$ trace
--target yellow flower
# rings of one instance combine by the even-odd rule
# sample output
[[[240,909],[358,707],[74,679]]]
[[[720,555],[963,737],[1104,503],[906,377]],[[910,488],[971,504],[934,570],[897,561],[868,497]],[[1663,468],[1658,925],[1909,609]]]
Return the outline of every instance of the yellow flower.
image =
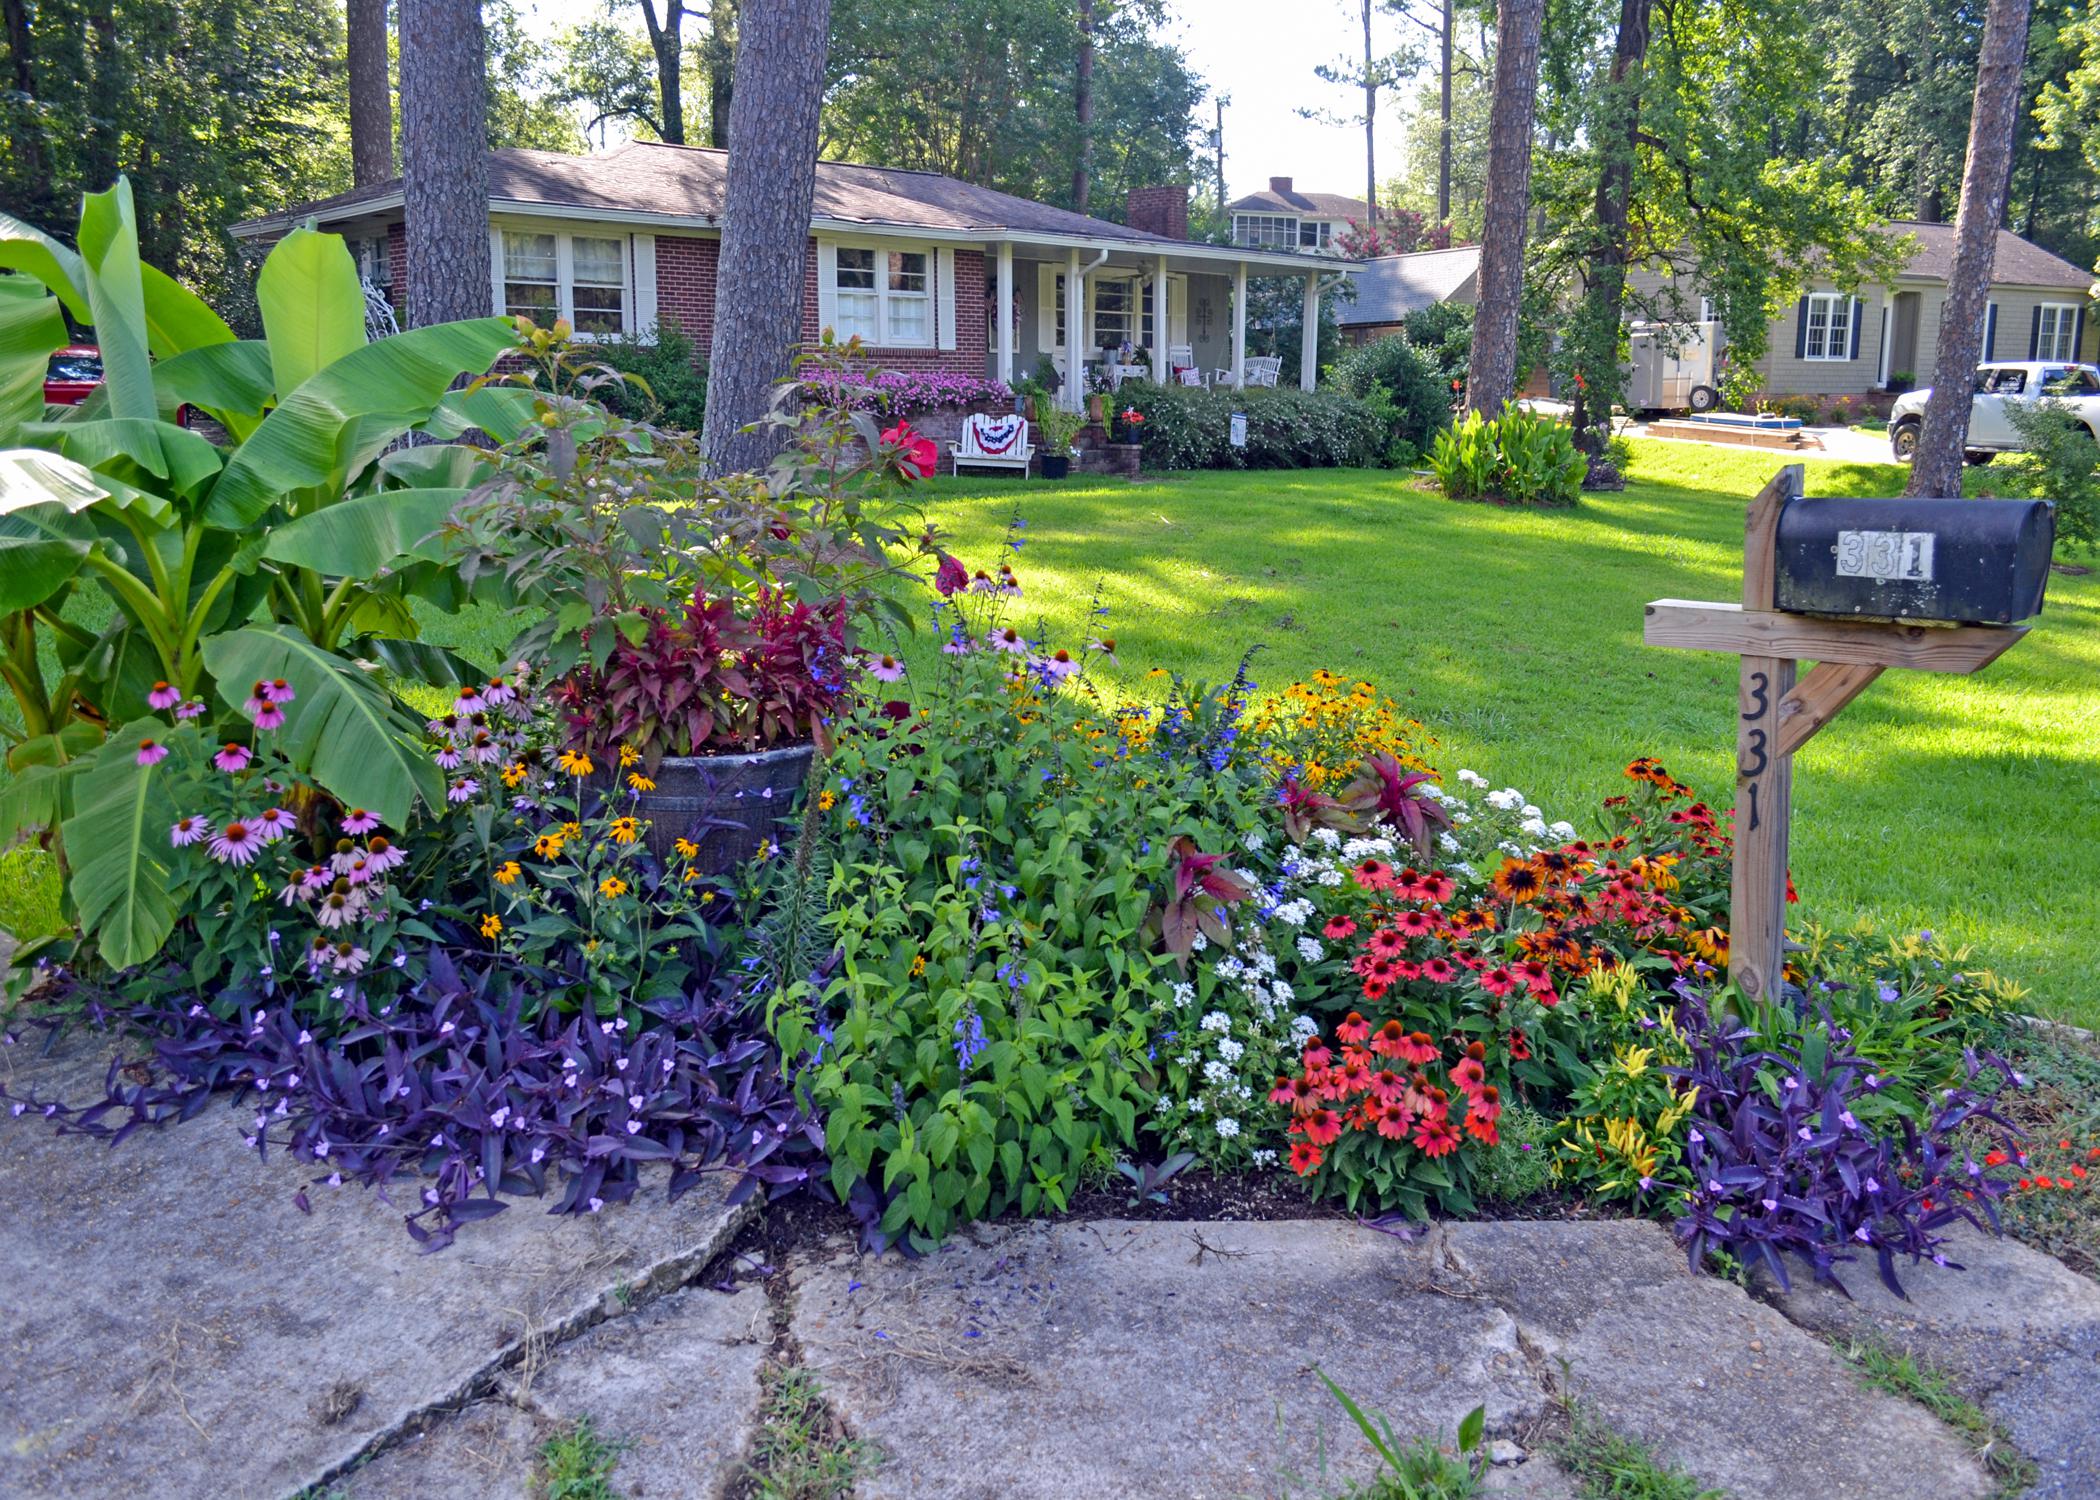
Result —
[[[527,769],[522,762],[512,762],[503,769],[502,776],[503,782],[507,788],[514,788],[521,784],[528,774]]]
[[[628,889],[627,882],[615,875],[609,875],[600,882],[599,887],[601,894],[608,898],[617,898],[625,894]]]
[[[700,904],[711,904],[716,898],[716,893],[711,889],[702,892],[699,898]]]
[[[652,791],[656,789],[656,783],[650,778],[639,772],[630,772],[627,778],[628,783],[634,791]]]
[[[927,961],[923,953],[915,956],[909,971],[910,977],[915,978],[923,976],[927,968]]]
[[[624,816],[614,820],[609,827],[609,832],[614,841],[622,845],[631,845],[639,838],[640,824],[636,818],[629,816]]]
[[[771,858],[774,851],[774,846],[771,840],[762,840],[755,853],[755,858],[762,861]]]
[[[521,865],[515,861],[506,861],[493,871],[493,877],[498,884],[508,886],[514,883],[523,871]]]
[[[643,758],[632,746],[622,745],[619,751],[619,764],[624,769],[638,763]]]
[[[673,847],[676,853],[683,858],[690,859],[696,857],[699,851],[697,844],[684,837],[680,837],[674,841]]]
[[[481,935],[485,938],[492,940],[499,936],[503,929],[503,924],[499,916],[493,913],[488,913],[482,920],[480,926]]]
[[[543,859],[554,859],[561,854],[564,843],[564,837],[557,833],[543,835],[537,838],[534,845],[534,854]]]
[[[578,777],[591,775],[595,766],[588,755],[564,749],[558,757],[558,764],[563,771]]]
[[[828,789],[821,792],[817,800],[817,804],[820,811],[828,811],[832,809],[836,802],[835,794]]]
[[[561,824],[560,835],[565,840],[575,840],[581,838],[582,830],[580,823],[573,821]]]

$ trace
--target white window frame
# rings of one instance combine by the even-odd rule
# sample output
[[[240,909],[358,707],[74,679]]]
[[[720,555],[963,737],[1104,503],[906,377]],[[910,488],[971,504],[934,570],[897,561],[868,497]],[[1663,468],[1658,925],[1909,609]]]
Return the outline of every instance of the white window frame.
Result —
[[[1807,320],[1803,358],[1807,362],[1843,362],[1851,359],[1852,299],[1847,293],[1809,293],[1807,297]],[[1818,327],[1819,308],[1823,319],[1822,326]]]
[[[833,328],[842,342],[848,334],[835,313],[839,296],[867,296],[870,289],[844,287],[839,280],[839,256],[863,251],[873,255],[876,337],[862,335],[863,343],[870,348],[934,349],[940,338],[940,257],[937,247],[927,244],[857,240],[837,242],[824,260],[832,285],[822,290],[834,309]],[[892,254],[909,254],[923,257],[924,292],[901,292],[890,287],[889,258]],[[923,336],[901,337],[895,332],[892,313],[893,304],[924,301]]]
[[[492,293],[496,316],[510,316],[505,286],[509,279],[503,237],[507,234],[552,235],[555,241],[556,265],[555,273],[556,315],[569,322],[576,340],[587,343],[602,338],[633,337],[639,328],[635,236],[609,226],[508,219],[491,220]],[[614,241],[620,245],[621,277],[621,324],[616,335],[576,328],[574,240],[578,239]]]
[[[2079,307],[2074,303],[2045,302],[2038,305],[2037,337],[2034,358],[2038,361],[2071,363],[2076,361],[2078,352],[2073,344],[2077,332]]]
[[[1234,243],[1242,247],[1298,250],[1300,216],[1291,214],[1240,212],[1234,215]]]

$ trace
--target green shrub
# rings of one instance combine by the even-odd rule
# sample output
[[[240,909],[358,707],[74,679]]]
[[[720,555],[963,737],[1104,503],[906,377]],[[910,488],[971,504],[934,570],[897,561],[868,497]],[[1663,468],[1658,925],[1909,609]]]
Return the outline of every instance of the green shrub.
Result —
[[[2038,469],[2037,488],[2042,496],[2056,503],[2057,533],[2059,545],[2089,552],[2100,550],[2100,447],[2085,423],[2060,403],[2046,402],[2031,407],[2011,402],[2006,408],[2021,441]]]
[[[1404,317],[1401,324],[1402,337],[1429,361],[1441,385],[1448,390],[1452,380],[1464,381],[1468,373],[1476,308],[1462,303],[1440,302],[1415,310]]]
[[[1767,411],[1782,417],[1797,419],[1805,424],[1817,424],[1821,411],[1820,398],[1810,395],[1793,394],[1769,398],[1764,404]]]
[[[1355,467],[1376,464],[1385,456],[1388,427],[1370,403],[1330,391],[1306,392],[1286,388],[1238,390],[1127,384],[1117,400],[1144,415],[1138,434],[1146,469]],[[1243,449],[1230,445],[1230,419],[1236,411],[1247,416],[1247,443]]]
[[[639,388],[631,382],[609,383],[593,393],[601,403],[621,416],[697,433],[703,428],[708,377],[705,362],[690,337],[674,324],[658,323],[649,342],[640,337],[605,340],[588,351],[618,371],[638,378],[643,383]]]
[[[1344,394],[1370,400],[1374,392],[1383,392],[1390,404],[1390,438],[1426,450],[1435,434],[1450,422],[1453,398],[1452,379],[1462,379],[1463,371],[1446,377],[1435,362],[1403,337],[1387,337],[1349,349],[1336,361],[1333,372],[1334,386]]]
[[[1461,423],[1438,434],[1428,462],[1440,485],[1453,499],[1497,499],[1517,504],[1555,506],[1574,505],[1587,470],[1587,461],[1575,447],[1567,427],[1553,418],[1534,414],[1511,404],[1495,419],[1484,419],[1474,411]]]

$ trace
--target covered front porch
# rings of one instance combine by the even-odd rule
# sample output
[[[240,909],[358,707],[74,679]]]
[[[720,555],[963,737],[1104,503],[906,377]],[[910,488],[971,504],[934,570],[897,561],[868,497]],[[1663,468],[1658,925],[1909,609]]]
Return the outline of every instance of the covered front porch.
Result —
[[[1249,283],[1255,277],[1288,277],[1300,287],[1302,314],[1299,385],[1310,391],[1316,382],[1320,301],[1347,273],[1332,258],[1250,252],[1244,248],[1177,243],[1155,249],[1151,244],[1051,243],[1009,239],[986,246],[987,375],[1007,384],[1032,375],[1055,387],[1059,406],[1083,411],[1088,393],[1133,378],[1166,384],[1184,380],[1189,370],[1205,385],[1240,389],[1249,383],[1248,325]]]

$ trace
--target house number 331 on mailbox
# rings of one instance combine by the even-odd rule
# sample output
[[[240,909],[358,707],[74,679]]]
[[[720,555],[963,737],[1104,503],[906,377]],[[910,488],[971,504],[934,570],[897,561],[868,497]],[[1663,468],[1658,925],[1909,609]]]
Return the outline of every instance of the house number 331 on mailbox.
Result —
[[[1889,667],[1961,674],[1979,672],[2018,641],[2042,606],[2054,534],[2054,509],[2042,501],[1814,499],[1803,496],[1800,465],[1783,468],[1748,506],[1741,603],[1662,599],[1647,605],[1643,639],[1650,645],[1730,653],[1741,658],[1736,725],[1737,772],[1729,953],[1729,976],[1751,997],[1778,995],[1784,984],[1784,912],[1794,753]]]

